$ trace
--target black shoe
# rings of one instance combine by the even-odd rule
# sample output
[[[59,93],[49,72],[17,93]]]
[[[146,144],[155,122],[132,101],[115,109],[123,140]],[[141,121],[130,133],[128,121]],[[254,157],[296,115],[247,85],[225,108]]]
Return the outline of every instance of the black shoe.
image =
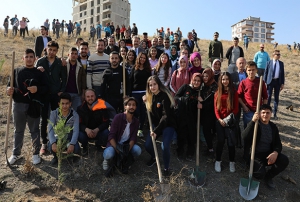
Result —
[[[156,159],[154,158],[155,159],[151,158],[150,159],[147,163],[146,165],[149,167],[151,167],[156,163]]]
[[[163,172],[163,176],[167,177],[171,175],[172,173],[171,169],[169,167],[168,169],[164,169]]]
[[[51,166],[52,164],[53,166],[58,164],[58,160],[57,157],[53,157],[53,158],[50,162]]]
[[[266,178],[265,181],[268,187],[271,188],[275,188],[276,187],[274,183],[272,178]]]
[[[87,147],[83,147],[81,152],[82,156],[84,156],[88,155],[88,148]]]

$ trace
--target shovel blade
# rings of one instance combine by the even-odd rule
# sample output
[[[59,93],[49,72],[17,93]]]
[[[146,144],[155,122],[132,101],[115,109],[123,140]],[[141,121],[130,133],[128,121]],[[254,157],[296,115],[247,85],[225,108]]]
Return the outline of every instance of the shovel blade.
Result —
[[[152,186],[153,188],[152,192],[153,196],[155,202],[169,202],[170,200],[170,192],[171,192],[170,188],[170,184],[166,184],[162,183],[160,185],[156,184]]]
[[[193,186],[197,187],[201,187],[205,184],[206,180],[206,174],[205,172],[195,171],[189,176],[189,183]]]
[[[249,179],[243,178],[241,178],[239,188],[239,192],[242,197],[246,200],[250,200],[254,199],[257,195],[258,194],[259,186],[260,182],[256,181],[250,179],[250,183],[249,183]],[[250,184],[250,187],[248,187],[249,185]],[[249,189],[249,193],[248,191]]]

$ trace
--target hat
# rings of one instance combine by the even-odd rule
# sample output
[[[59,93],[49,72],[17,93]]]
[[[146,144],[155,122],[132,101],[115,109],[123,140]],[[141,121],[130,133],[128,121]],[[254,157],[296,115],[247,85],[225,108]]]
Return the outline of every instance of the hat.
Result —
[[[219,35],[219,33],[217,32],[215,32],[214,35]]]

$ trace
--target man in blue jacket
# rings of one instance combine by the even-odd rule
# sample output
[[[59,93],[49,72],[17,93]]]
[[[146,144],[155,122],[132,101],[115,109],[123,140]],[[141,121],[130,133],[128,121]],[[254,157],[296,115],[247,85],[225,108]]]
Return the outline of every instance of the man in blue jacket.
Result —
[[[253,60],[257,65],[258,71],[257,73],[259,77],[264,75],[264,72],[267,65],[267,63],[270,59],[268,53],[264,51],[264,44],[260,44],[260,51],[258,51],[255,55]]]

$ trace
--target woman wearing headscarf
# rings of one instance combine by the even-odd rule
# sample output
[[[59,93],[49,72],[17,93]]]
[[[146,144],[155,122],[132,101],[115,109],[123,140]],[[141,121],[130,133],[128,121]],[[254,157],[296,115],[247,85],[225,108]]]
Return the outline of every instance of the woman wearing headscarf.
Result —
[[[221,72],[221,61],[219,59],[215,59],[212,64],[212,69],[214,73],[214,78],[217,83]]]
[[[201,63],[201,57],[199,53],[197,52],[195,52],[191,54],[190,59],[192,66],[189,70],[193,76],[194,73],[202,73],[204,69],[202,68]]]
[[[170,57],[171,67],[173,67],[176,63],[178,59],[178,56],[177,47],[172,45],[171,48],[171,53]]]

